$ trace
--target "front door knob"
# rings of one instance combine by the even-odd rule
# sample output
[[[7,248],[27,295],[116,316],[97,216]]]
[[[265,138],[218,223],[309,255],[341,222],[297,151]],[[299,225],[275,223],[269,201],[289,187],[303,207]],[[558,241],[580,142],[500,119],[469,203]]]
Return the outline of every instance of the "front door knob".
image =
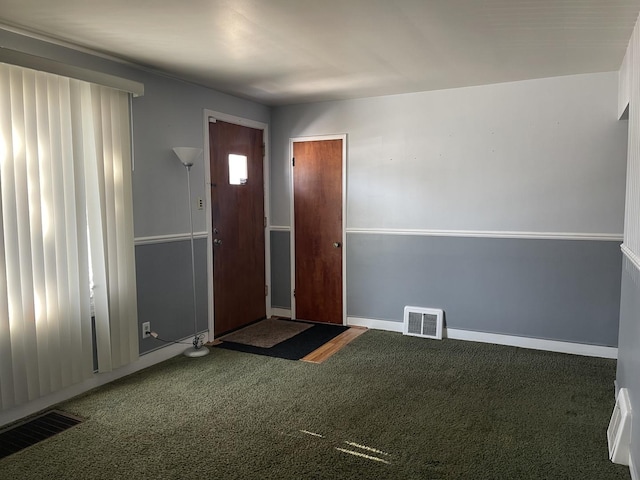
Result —
[[[220,246],[222,244],[222,240],[216,238],[216,239],[213,240],[214,247],[215,246]]]
[[[341,246],[341,242],[334,242],[333,245],[334,248],[340,248]]]

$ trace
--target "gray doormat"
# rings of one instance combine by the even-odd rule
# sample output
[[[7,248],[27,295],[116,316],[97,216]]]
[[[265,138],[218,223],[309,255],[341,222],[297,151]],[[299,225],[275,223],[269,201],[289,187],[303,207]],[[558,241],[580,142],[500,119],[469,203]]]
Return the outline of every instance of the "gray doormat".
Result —
[[[224,336],[219,339],[225,342],[231,342],[263,348],[270,348],[312,327],[312,324],[270,318],[248,326]]]

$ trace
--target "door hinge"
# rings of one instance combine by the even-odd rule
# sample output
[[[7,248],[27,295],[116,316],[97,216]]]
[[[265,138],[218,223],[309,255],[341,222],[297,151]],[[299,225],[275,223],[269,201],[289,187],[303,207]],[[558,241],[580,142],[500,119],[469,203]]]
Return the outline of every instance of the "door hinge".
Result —
[[[264,220],[264,228],[268,227],[267,226],[267,218],[265,215]]]
[[[296,167],[295,166],[295,157],[293,157],[292,160],[292,166]]]
[[[268,285],[265,285],[265,296],[268,296]]]
[[[296,291],[294,288],[293,293],[294,298],[296,295]]]
[[[264,142],[262,145],[262,154],[263,158],[265,157],[266,153],[266,146]]]

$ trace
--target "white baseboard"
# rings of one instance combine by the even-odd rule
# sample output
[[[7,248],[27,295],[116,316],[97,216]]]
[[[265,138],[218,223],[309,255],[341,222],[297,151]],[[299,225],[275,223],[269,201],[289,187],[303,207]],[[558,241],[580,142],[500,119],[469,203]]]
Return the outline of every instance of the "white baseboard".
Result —
[[[524,337],[506,335],[453,329],[446,329],[446,334],[447,338],[513,346],[524,348],[596,357],[617,359],[617,348],[594,345]]]
[[[617,359],[618,348],[586,344],[506,335],[445,328],[443,332],[443,338],[462,340],[513,346],[524,348],[604,358]],[[348,325],[364,326],[369,328],[403,333],[403,323],[394,321],[349,317],[347,321]]]
[[[106,384],[181,354],[190,345],[182,344],[171,344],[140,356],[137,361],[113,371],[104,373],[96,373],[90,378],[80,383],[25,404],[0,413],[0,427],[34,414],[77,396],[95,388]],[[208,332],[205,332],[203,342],[208,342]],[[193,337],[188,337],[184,341],[189,341]]]
[[[291,310],[289,309],[275,308],[271,308],[271,315],[273,316],[277,316],[291,318],[292,314]]]
[[[373,319],[369,319],[358,317],[347,317],[347,325],[352,326],[359,326],[374,329],[403,333],[403,322],[398,322],[385,320]]]

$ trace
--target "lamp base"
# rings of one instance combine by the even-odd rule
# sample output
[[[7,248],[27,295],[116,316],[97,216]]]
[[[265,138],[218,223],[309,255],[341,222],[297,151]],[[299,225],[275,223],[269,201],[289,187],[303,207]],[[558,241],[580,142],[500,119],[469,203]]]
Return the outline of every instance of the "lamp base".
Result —
[[[205,356],[209,354],[209,349],[204,346],[199,347],[201,348],[196,349],[195,347],[191,347],[185,350],[183,353],[184,356],[195,358],[196,357],[201,357]]]

